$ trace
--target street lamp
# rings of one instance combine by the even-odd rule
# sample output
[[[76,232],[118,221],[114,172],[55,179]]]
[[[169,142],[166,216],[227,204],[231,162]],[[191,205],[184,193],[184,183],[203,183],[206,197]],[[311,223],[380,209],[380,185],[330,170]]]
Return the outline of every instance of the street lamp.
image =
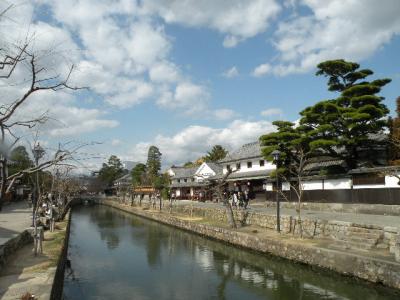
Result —
[[[39,163],[38,163],[40,158],[42,158],[45,152],[45,150],[41,147],[39,143],[37,143],[32,150],[35,161],[35,166],[38,167]],[[40,193],[39,190],[39,173],[37,169],[36,172],[36,193],[33,205],[33,224],[35,221],[35,214],[36,208]]]
[[[277,230],[280,234],[280,203],[279,190],[280,186],[279,179],[279,172],[278,170],[280,166],[280,158],[281,152],[278,150],[274,150],[271,154],[273,157],[276,167],[276,193],[277,213]]]

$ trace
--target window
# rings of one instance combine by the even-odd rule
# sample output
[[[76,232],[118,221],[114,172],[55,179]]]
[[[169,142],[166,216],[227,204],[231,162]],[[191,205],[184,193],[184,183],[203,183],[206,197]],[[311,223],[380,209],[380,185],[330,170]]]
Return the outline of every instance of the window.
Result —
[[[184,182],[187,182],[187,179],[184,179]]]
[[[236,164],[236,169],[239,170],[240,170],[241,166],[241,164],[239,163]]]
[[[228,171],[231,171],[231,167],[232,166],[228,165],[226,167]]]
[[[191,181],[194,182],[195,180],[196,179],[192,178]]]
[[[261,160],[259,161],[260,167],[263,167],[265,165],[265,161],[263,160]]]
[[[177,182],[180,183],[180,179],[178,179]]]
[[[250,161],[248,162],[247,163],[247,168],[252,168],[252,162]]]

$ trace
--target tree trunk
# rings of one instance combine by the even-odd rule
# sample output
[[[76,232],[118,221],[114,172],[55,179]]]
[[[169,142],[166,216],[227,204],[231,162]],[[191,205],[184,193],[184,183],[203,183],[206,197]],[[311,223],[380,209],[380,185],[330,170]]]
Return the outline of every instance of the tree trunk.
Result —
[[[236,222],[235,222],[233,210],[231,205],[228,200],[229,199],[225,199],[221,190],[222,188],[223,187],[219,186],[217,188],[218,197],[223,200],[223,201],[225,205],[227,220],[231,228],[237,228]]]
[[[3,158],[1,161],[1,174],[0,193],[0,212],[2,209],[2,207],[4,200],[6,192],[7,170],[6,171],[7,165],[7,161],[5,157],[1,157]]]

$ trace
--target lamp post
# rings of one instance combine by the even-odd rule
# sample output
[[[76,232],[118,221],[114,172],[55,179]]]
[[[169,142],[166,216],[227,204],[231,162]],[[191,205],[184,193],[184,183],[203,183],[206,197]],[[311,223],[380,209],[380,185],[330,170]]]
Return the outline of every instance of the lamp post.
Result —
[[[32,150],[35,161],[35,166],[38,167],[39,163],[38,163],[40,158],[42,158],[45,152],[45,150],[41,147],[39,143],[37,143]],[[37,169],[36,174],[36,193],[33,205],[33,224],[35,221],[35,214],[36,208],[39,198],[40,194],[39,187],[39,173]]]
[[[278,170],[280,166],[280,156],[281,154],[279,150],[274,150],[271,154],[273,157],[274,161],[276,165],[276,193],[277,213],[277,230],[280,234],[280,203],[279,190],[280,186],[279,175]]]

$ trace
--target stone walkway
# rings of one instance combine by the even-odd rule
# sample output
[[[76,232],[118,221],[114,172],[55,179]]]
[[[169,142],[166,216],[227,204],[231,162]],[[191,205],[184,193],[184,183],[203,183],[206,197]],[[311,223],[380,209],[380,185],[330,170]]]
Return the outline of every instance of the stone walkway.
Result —
[[[400,216],[391,216],[379,215],[365,214],[353,213],[322,211],[307,210],[303,209],[301,213],[304,218],[316,220],[338,221],[345,222],[349,222],[364,225],[368,225],[384,227],[400,227]],[[201,202],[186,200],[178,200],[172,205],[192,205],[196,207],[210,208],[217,207],[222,207],[222,203]],[[276,207],[266,207],[266,204],[258,202],[254,203],[250,202],[249,209],[252,211],[261,212],[270,215],[276,215]],[[293,216],[297,216],[297,213],[295,209],[281,208],[281,215]]]
[[[0,213],[0,247],[6,243],[9,240],[15,237],[21,233],[26,229],[31,226],[32,218],[31,216],[32,212],[32,208],[28,208],[27,202],[22,201],[3,206],[3,209]]]
[[[43,253],[34,256],[32,252],[32,245],[26,245],[11,256],[5,268],[0,271],[0,300],[12,300],[19,299],[27,293],[34,294],[36,298],[41,300],[50,299],[50,293],[53,285],[53,281],[55,277],[56,267],[63,246],[66,230],[67,220],[57,223],[57,227],[55,232],[46,231],[43,246]]]

